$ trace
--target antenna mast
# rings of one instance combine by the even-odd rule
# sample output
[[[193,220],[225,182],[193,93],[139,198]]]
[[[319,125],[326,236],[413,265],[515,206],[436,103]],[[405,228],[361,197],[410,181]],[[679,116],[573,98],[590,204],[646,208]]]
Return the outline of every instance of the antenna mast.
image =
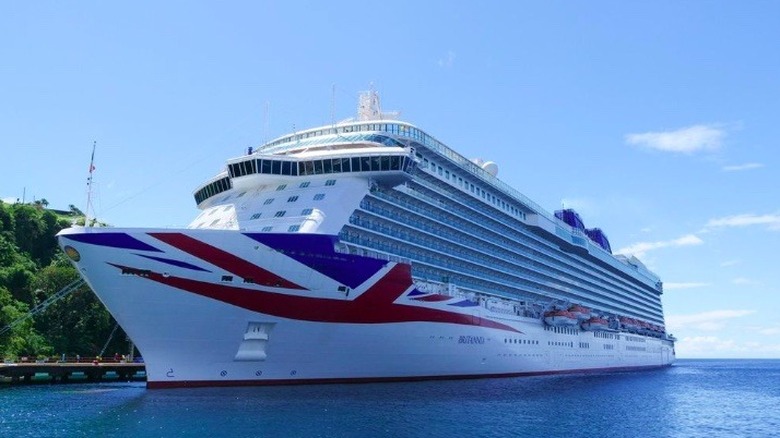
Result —
[[[334,84],[336,83],[332,84],[331,102],[330,113],[331,121],[331,125],[335,127],[336,123],[336,84]]]
[[[269,125],[270,113],[270,102],[266,100],[264,107],[264,117],[263,115],[264,123],[264,138],[262,139],[263,143],[267,142],[270,138],[270,129]]]
[[[96,146],[96,141],[93,141],[93,146],[90,163],[89,170],[89,175],[87,181],[87,200],[85,214],[85,228],[90,226],[89,220],[90,214],[90,210],[92,207],[92,194],[93,172],[95,169],[94,162],[94,158]]]
[[[372,84],[369,91],[362,92],[359,96],[358,111],[358,115],[357,119],[360,121],[377,120],[381,120],[383,115],[381,111],[378,93],[374,89]]]

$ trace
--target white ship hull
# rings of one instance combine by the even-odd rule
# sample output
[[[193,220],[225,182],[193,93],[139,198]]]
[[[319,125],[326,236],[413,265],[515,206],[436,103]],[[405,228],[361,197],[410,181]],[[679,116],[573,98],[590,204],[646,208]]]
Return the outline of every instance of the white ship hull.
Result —
[[[97,229],[64,229],[59,240],[96,294],[137,345],[145,361],[149,388],[199,386],[432,379],[523,375],[668,366],[674,359],[673,343],[649,336],[615,334],[608,338],[575,328],[550,328],[539,319],[492,311],[465,298],[421,292],[413,285],[408,265],[319,250],[317,260],[303,255],[307,248],[327,242],[330,237],[306,235],[250,235],[234,231],[197,230]]]

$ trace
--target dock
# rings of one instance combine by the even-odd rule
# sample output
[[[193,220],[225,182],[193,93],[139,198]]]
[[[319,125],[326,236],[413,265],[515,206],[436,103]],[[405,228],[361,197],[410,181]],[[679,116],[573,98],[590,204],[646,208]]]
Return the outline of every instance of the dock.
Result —
[[[0,383],[56,383],[79,382],[121,381],[142,381],[146,380],[145,367],[144,363],[111,360],[105,361],[43,361],[39,360],[32,362],[10,362],[0,363]]]

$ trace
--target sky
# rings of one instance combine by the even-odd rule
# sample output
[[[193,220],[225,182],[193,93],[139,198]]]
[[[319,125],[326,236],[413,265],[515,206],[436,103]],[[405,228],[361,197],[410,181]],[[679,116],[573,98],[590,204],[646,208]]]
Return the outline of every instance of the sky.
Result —
[[[577,209],[588,227],[602,227],[616,252],[633,253],[664,280],[667,327],[678,339],[679,358],[780,358],[780,269],[776,268],[780,231],[780,152],[780,2],[686,1],[628,2],[490,1],[304,2],[300,1],[18,2],[0,0],[0,198],[6,201],[47,199],[51,208],[87,207],[86,184],[92,146],[96,143],[93,201],[98,219],[118,227],[185,227],[197,214],[192,191],[223,168],[226,160],[277,136],[355,116],[358,92],[373,86],[381,95],[383,110],[398,110],[401,116],[465,156],[497,162],[501,178],[550,212],[563,206]]]

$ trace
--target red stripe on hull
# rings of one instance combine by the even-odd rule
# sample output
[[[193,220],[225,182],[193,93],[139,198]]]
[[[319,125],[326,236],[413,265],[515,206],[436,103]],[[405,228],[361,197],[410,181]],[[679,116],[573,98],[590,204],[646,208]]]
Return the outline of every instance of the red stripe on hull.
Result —
[[[522,333],[510,326],[487,319],[441,310],[395,303],[393,301],[412,286],[409,264],[396,264],[388,273],[362,294],[353,300],[305,297],[253,289],[249,289],[170,276],[152,272],[143,277],[162,284],[257,312],[275,316],[299,320],[332,323],[378,323],[423,322],[449,323],[498,329],[518,333]],[[112,264],[121,269],[129,268]]]
[[[180,233],[148,233],[153,237],[192,255],[245,279],[250,278],[255,284],[293,289],[306,289],[294,283],[216,247]]]
[[[628,367],[610,367],[587,369],[581,369],[546,371],[468,375],[448,375],[426,376],[394,377],[330,378],[296,379],[262,380],[209,380],[187,381],[147,381],[147,388],[154,389],[212,387],[259,386],[271,386],[317,384],[347,384],[426,381],[437,380],[458,380],[496,378],[527,377],[551,375],[584,374],[592,374],[614,372],[628,372],[654,370],[670,367],[671,363],[664,365],[659,365]]]

